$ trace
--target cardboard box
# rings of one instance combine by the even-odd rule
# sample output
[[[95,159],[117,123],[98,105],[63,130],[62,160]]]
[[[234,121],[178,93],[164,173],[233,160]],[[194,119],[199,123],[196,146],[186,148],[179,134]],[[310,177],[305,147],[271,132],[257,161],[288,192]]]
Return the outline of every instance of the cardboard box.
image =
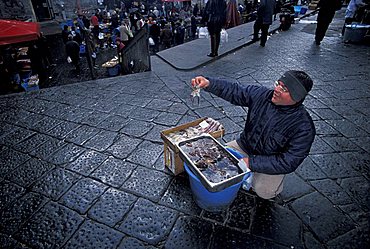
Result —
[[[175,175],[177,175],[183,172],[184,170],[183,161],[180,157],[179,153],[174,152],[165,142],[164,147],[164,156],[165,166]]]
[[[175,175],[177,175],[183,172],[184,170],[183,164],[184,164],[183,160],[180,158],[179,151],[177,144],[170,141],[167,135],[174,132],[186,129],[190,127],[194,127],[198,125],[203,121],[207,119],[207,117],[203,118],[201,118],[196,120],[192,122],[186,123],[182,125],[162,131],[161,133],[161,137],[164,142],[164,158],[165,166],[168,167],[171,172]],[[223,127],[221,128],[223,129],[213,132],[209,134],[215,138],[218,138],[223,136],[225,131]]]

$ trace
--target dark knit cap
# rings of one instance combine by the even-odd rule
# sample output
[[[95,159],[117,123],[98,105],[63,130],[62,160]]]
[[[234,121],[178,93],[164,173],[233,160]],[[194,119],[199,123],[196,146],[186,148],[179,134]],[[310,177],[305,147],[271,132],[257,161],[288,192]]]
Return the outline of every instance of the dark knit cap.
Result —
[[[303,79],[299,77],[297,77],[297,73],[300,73],[300,71],[288,71],[283,74],[279,80],[283,82],[284,84],[288,89],[291,96],[294,101],[298,102],[305,98],[305,97],[312,88],[313,83],[309,76],[303,72],[306,77],[306,80]]]

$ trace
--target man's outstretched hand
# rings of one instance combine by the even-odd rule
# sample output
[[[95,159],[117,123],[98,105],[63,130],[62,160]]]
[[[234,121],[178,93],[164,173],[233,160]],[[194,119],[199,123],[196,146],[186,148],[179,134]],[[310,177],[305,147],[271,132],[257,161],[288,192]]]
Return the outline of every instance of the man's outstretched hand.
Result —
[[[210,82],[204,77],[202,76],[198,76],[194,78],[191,81],[192,87],[203,88],[205,88],[209,86]]]

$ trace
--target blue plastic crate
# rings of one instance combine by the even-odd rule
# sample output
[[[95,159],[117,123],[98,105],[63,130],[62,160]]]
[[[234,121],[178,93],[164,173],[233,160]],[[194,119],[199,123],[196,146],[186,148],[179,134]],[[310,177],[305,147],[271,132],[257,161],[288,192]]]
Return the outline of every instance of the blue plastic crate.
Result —
[[[109,76],[117,76],[119,73],[120,68],[119,64],[113,67],[108,67],[107,70]]]
[[[208,211],[213,212],[218,212],[224,210],[233,202],[236,197],[239,190],[244,181],[245,181],[250,177],[251,173],[245,174],[242,181],[217,192],[209,192],[203,184],[187,165],[188,164],[184,163],[184,170],[188,173],[190,185],[194,200],[199,207]],[[243,157],[240,153],[230,148],[226,149],[239,159]]]
[[[39,90],[39,86],[37,85],[35,85],[29,86],[27,82],[23,83],[21,85],[25,90],[27,92]]]
[[[299,13],[300,12],[302,7],[300,6],[294,6],[294,11]]]
[[[308,9],[306,7],[302,7],[300,11],[300,14],[304,15],[304,13],[305,15]]]

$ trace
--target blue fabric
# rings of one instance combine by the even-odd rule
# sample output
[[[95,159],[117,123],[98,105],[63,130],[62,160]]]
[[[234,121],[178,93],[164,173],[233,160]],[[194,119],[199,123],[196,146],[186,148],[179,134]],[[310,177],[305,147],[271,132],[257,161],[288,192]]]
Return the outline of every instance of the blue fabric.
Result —
[[[214,94],[226,100],[235,105],[248,107],[248,111],[247,120],[243,131],[237,141],[239,145],[249,156],[250,169],[254,172],[269,174],[287,174],[294,171],[303,161],[308,155],[315,136],[315,130],[313,122],[310,116],[301,103],[293,106],[277,106],[271,102],[273,90],[264,87],[253,85],[243,86],[237,83],[218,79],[209,78],[210,84],[205,90]]]

